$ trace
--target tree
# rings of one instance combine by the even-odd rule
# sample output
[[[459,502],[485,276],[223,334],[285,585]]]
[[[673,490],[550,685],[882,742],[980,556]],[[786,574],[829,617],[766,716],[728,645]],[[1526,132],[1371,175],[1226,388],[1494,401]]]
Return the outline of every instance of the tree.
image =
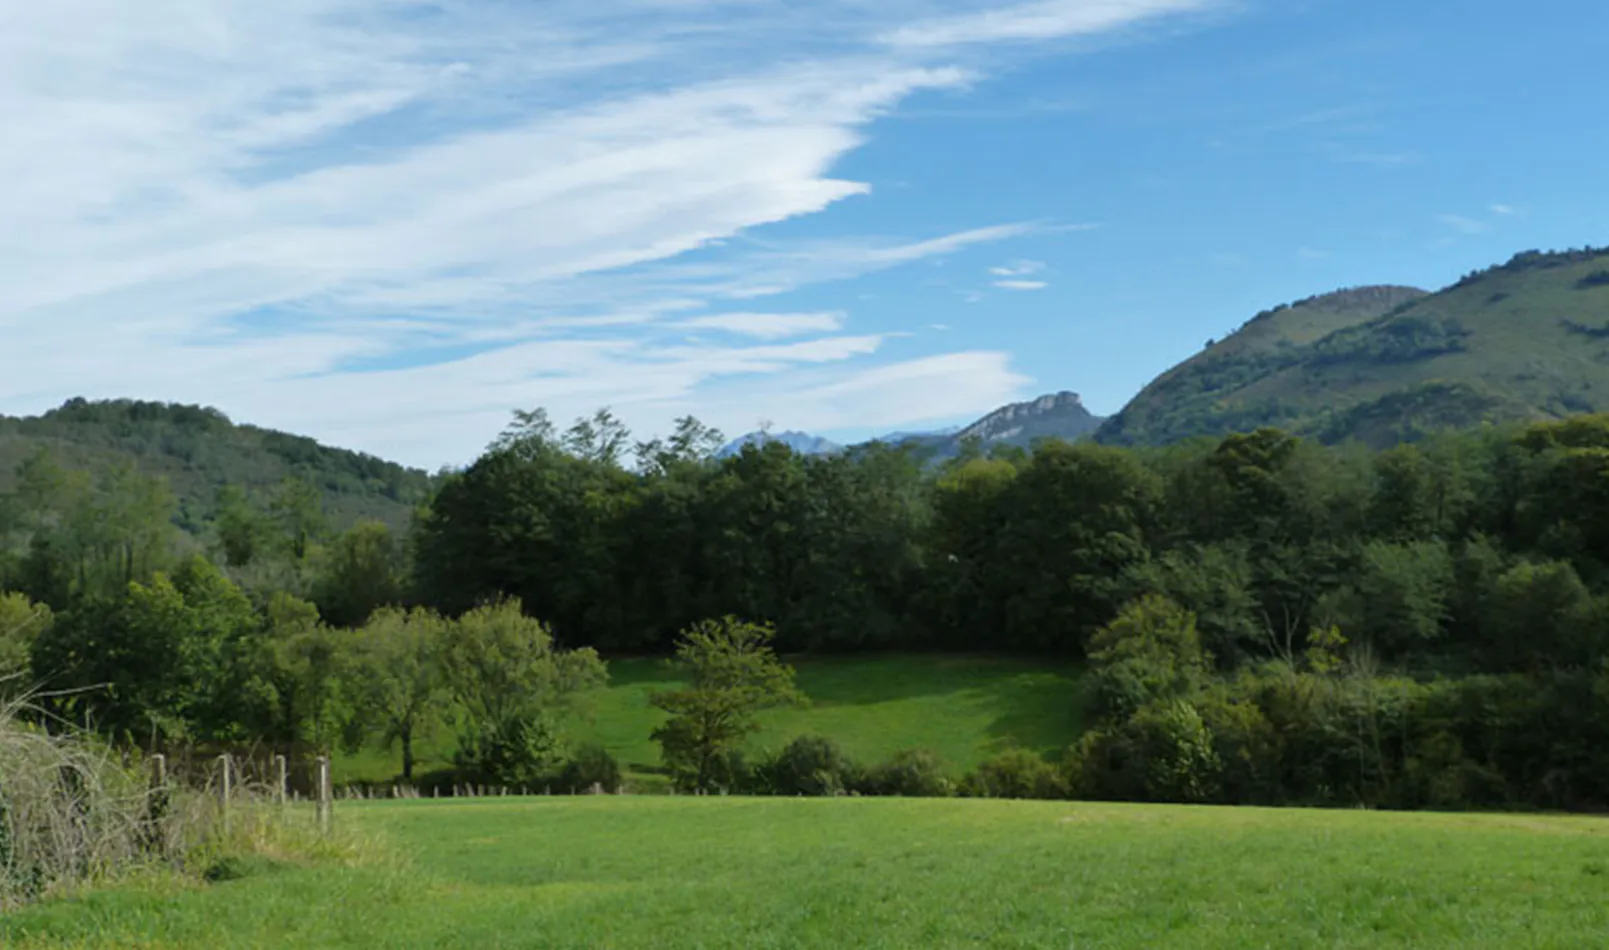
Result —
[[[31,684],[26,681],[30,671],[30,659],[33,643],[52,623],[52,614],[48,606],[33,603],[26,596],[16,593],[0,593],[0,699],[25,691]]]
[[[514,419],[488,447],[488,454],[511,454],[526,460],[535,455],[557,450],[556,431],[544,408],[539,408],[532,410],[517,410],[513,412]]]
[[[403,572],[400,550],[387,524],[365,519],[344,532],[329,546],[321,566],[321,575],[315,585],[315,599],[325,620],[335,625],[354,627],[363,624],[378,607],[397,605],[402,598]]]
[[[414,741],[421,727],[429,722],[429,716],[443,689],[438,656],[446,641],[447,622],[434,612],[418,608],[408,611],[393,607],[378,610],[356,634],[352,667],[354,686],[359,693],[363,718],[378,729],[387,748],[394,743],[401,746],[403,780],[412,780],[415,762]]]
[[[601,408],[590,418],[579,418],[566,433],[563,441],[564,447],[569,454],[576,458],[608,466],[618,466],[631,442],[629,430],[608,408]]]
[[[670,714],[670,719],[652,733],[652,738],[661,744],[665,760],[683,787],[707,791],[731,780],[723,768],[745,739],[757,729],[756,713],[767,708],[804,703],[804,697],[794,686],[794,670],[779,660],[770,645],[776,633],[771,626],[746,622],[731,616],[699,622],[681,634],[674,660],[690,676],[691,685],[685,689],[653,692],[650,704]]]
[[[559,715],[572,708],[576,699],[607,682],[607,670],[593,649],[559,650],[545,624],[524,615],[519,600],[505,600],[473,609],[448,626],[440,656],[445,685],[455,700],[461,765],[485,780],[517,785],[533,784],[551,772],[562,756]]]
[[[694,417],[686,416],[676,420],[674,432],[667,440],[655,439],[636,444],[635,451],[639,466],[646,474],[664,475],[681,466],[699,466],[711,462],[726,440],[720,431],[706,426]]]
[[[258,556],[265,541],[269,537],[271,526],[266,515],[253,505],[239,485],[225,485],[218,491],[215,530],[226,564],[231,567],[243,567],[251,564]]]
[[[285,744],[306,741],[322,753],[331,751],[339,734],[352,718],[352,702],[349,695],[363,681],[353,668],[353,635],[348,630],[323,624],[316,605],[282,591],[272,593],[265,608],[265,630],[257,642],[255,687],[261,701],[259,734]]]
[[[287,477],[280,485],[269,506],[271,515],[280,528],[282,540],[291,559],[298,563],[305,561],[311,548],[322,536],[327,524],[324,510],[322,493],[311,483],[301,478]]]
[[[115,737],[132,740],[162,735],[213,738],[237,738],[250,718],[250,704],[245,702],[251,642],[260,629],[258,618],[244,594],[206,560],[196,557],[180,565],[171,577],[158,571],[148,583],[131,582],[121,597],[88,599],[77,604],[32,643],[31,668],[48,688],[80,691],[59,702],[60,712],[85,715],[98,728]]]
[[[1162,490],[1157,478],[1130,453],[1106,447],[1053,441],[1038,446],[1003,500],[1008,517],[996,547],[997,576],[1004,581],[992,593],[1002,604],[1007,642],[1012,646],[1072,653],[1082,652],[1089,635],[1116,614],[1123,601],[1121,571],[1148,558],[1146,535]]]
[[[1143,706],[1159,701],[1188,698],[1207,682],[1209,660],[1203,652],[1194,616],[1172,601],[1156,595],[1148,595],[1124,608],[1117,618],[1096,633],[1090,643],[1090,692],[1097,714],[1125,720]]]

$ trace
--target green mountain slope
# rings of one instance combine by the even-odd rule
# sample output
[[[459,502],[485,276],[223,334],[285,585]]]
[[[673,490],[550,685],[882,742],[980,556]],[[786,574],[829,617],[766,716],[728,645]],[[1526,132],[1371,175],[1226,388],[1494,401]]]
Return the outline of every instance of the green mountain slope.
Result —
[[[180,504],[178,521],[189,530],[196,531],[213,513],[218,488],[225,484],[239,485],[249,493],[268,493],[289,476],[305,479],[321,491],[329,524],[338,530],[362,518],[378,519],[400,530],[408,525],[413,508],[429,496],[430,475],[357,452],[326,447],[311,439],[247,425],[235,425],[220,411],[202,407],[124,400],[97,402],[75,399],[39,417],[0,417],[0,493],[10,490],[18,464],[43,446],[63,468],[100,472],[127,462],[146,474],[165,477]]]
[[[1329,442],[1357,439],[1376,446],[1414,439],[1437,429],[1495,422],[1557,418],[1576,413],[1609,410],[1609,248],[1556,253],[1527,252],[1432,295],[1400,287],[1364,288],[1321,297],[1259,315],[1231,336],[1161,375],[1104,425],[1096,437],[1111,444],[1152,445],[1273,425]]]

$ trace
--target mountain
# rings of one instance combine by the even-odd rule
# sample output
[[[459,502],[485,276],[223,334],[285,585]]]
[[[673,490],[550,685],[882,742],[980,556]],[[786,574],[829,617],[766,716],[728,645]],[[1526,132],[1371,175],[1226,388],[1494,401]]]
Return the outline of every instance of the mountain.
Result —
[[[1577,413],[1609,410],[1609,248],[1553,253],[1525,252],[1433,294],[1406,287],[1365,287],[1314,298],[1259,314],[1235,333],[1161,375],[1099,429],[1097,439],[1114,445],[1157,445],[1195,436],[1218,436],[1269,424],[1332,443],[1355,439],[1376,447],[1414,439],[1439,429],[1501,422],[1551,419]]]
[[[1076,393],[1064,391],[1024,402],[1007,405],[962,428],[944,433],[918,434],[901,439],[891,436],[883,440],[896,444],[913,444],[931,450],[936,460],[955,456],[967,441],[976,440],[985,449],[997,445],[1031,446],[1034,441],[1043,438],[1059,438],[1072,441],[1088,436],[1100,426],[1102,419],[1090,413]]]
[[[759,445],[773,441],[781,442],[788,445],[795,453],[803,455],[823,455],[836,453],[842,450],[843,446],[820,437],[797,431],[788,431],[777,434],[762,432],[751,432],[729,442],[717,451],[717,457],[724,458],[739,454],[746,445]]]
[[[898,445],[911,440],[944,439],[959,433],[964,427],[957,425],[929,431],[896,431],[879,436],[874,440],[891,445]]]
[[[263,497],[290,475],[308,480],[322,492],[328,522],[339,530],[364,517],[384,521],[398,531],[408,527],[414,507],[428,498],[433,482],[431,475],[357,452],[323,446],[313,439],[231,422],[221,411],[197,406],[125,400],[91,402],[76,398],[38,417],[0,417],[0,493],[11,489],[18,463],[46,447],[61,467],[98,473],[129,462],[146,474],[164,476],[179,502],[179,521],[187,530],[198,531],[214,513],[217,490],[228,483]]]

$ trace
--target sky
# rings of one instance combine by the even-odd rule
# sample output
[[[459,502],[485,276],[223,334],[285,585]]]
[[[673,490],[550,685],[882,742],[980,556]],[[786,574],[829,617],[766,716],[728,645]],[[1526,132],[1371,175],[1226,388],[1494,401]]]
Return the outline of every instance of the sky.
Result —
[[[560,424],[606,406],[646,439],[688,413],[735,436],[765,424],[844,440],[965,423],[1011,400],[1071,389],[1098,415],[1115,412],[1153,377],[1268,306],[1343,287],[1392,282],[1434,289],[1522,250],[1609,244],[1609,123],[1603,122],[1601,51],[1609,10],[1600,0],[1412,2],[1397,0],[392,0],[0,0],[0,413],[39,413],[71,397],[155,399],[217,406],[232,417],[427,468],[468,464],[518,410],[542,407]]]

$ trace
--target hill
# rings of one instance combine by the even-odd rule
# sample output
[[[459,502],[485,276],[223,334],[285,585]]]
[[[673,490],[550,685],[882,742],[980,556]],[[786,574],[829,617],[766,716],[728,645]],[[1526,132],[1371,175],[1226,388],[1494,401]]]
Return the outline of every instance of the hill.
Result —
[[[1158,377],[1098,431],[1098,440],[1119,445],[1155,445],[1195,436],[1217,436],[1269,424],[1332,443],[1355,439],[1377,446],[1415,439],[1438,429],[1514,421],[1541,420],[1609,409],[1609,248],[1554,253],[1524,252],[1502,265],[1469,275],[1434,295],[1403,287],[1368,287],[1315,298],[1260,314],[1235,333]]]
[[[408,525],[414,507],[428,498],[433,479],[426,473],[353,451],[326,447],[312,439],[248,425],[237,425],[218,410],[196,406],[125,400],[91,402],[76,398],[38,417],[0,417],[0,492],[10,490],[18,463],[44,447],[63,467],[98,472],[129,462],[146,474],[165,477],[179,502],[179,521],[186,530],[197,531],[213,514],[217,491],[224,484],[238,485],[249,492],[271,490],[288,477],[305,478],[322,492],[326,514],[332,527],[340,529],[361,518],[379,519],[400,530]]]

